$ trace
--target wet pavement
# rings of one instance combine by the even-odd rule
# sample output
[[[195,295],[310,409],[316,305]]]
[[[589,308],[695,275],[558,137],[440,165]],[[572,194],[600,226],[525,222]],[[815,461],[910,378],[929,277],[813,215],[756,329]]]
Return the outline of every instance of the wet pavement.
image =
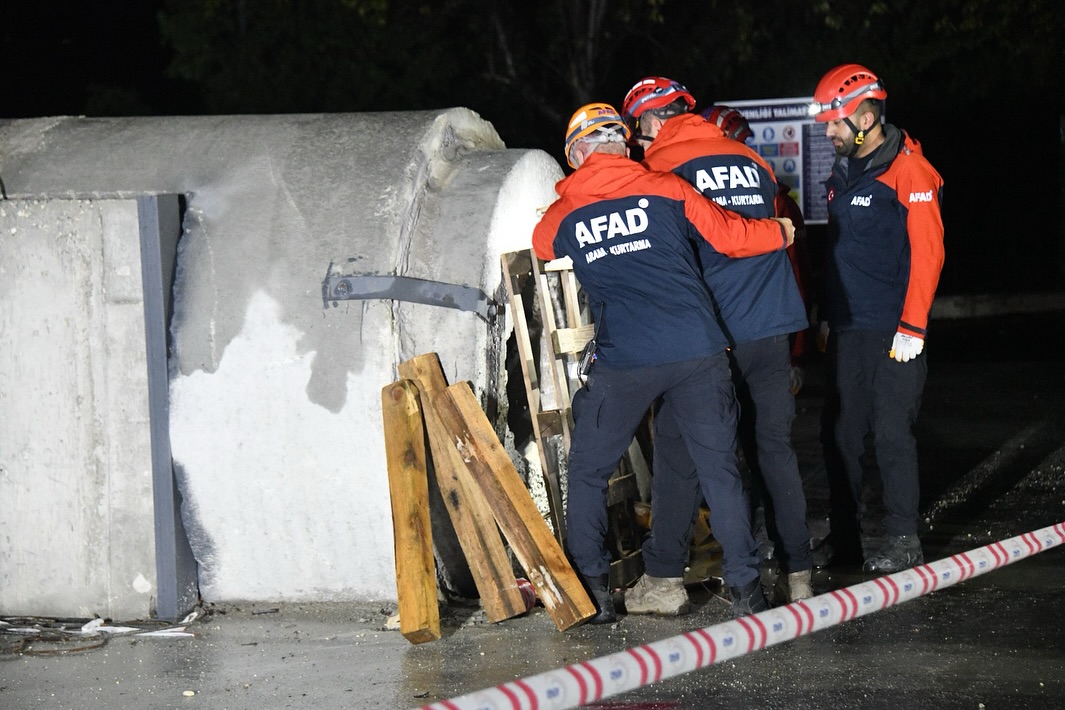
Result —
[[[541,606],[521,617],[489,625],[477,605],[453,604],[443,609],[444,637],[437,641],[414,646],[386,625],[395,604],[208,605],[186,628],[190,636],[90,635],[80,638],[58,632],[86,620],[6,620],[13,624],[52,624],[53,631],[32,638],[0,632],[0,708],[92,708],[133,709],[414,708],[728,621],[731,611],[712,583],[690,587],[694,612],[679,618],[627,617],[608,627],[583,626],[560,633]],[[1062,545],[917,599],[791,641],[594,703],[597,708],[962,708],[1065,708],[1065,549]],[[925,557],[928,562],[1065,521],[1065,361],[1053,343],[1065,329],[1065,313],[935,323],[929,349],[930,373],[917,433],[922,465]],[[818,445],[821,383],[815,366],[800,397],[794,438],[803,468],[815,537],[826,533],[827,493]],[[856,568],[818,571],[813,581],[818,594],[871,579]],[[165,630],[167,625],[136,621],[128,625],[143,631]]]

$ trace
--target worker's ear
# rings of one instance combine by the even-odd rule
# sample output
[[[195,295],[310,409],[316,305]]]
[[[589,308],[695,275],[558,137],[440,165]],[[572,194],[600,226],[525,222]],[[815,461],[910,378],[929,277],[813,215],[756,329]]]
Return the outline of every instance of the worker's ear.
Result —
[[[876,122],[875,114],[871,111],[865,111],[862,115],[860,126],[865,132],[870,131]]]
[[[574,166],[578,168],[583,164],[587,156],[588,145],[586,141],[580,140],[573,144],[571,156]]]
[[[650,115],[651,125],[650,124],[652,134],[655,135],[660,131],[665,121],[665,119],[653,114]]]

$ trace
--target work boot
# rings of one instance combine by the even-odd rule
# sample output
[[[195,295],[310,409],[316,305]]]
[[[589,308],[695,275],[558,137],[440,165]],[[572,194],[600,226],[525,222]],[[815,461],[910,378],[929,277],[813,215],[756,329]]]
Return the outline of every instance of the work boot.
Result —
[[[584,579],[586,587],[596,607],[596,615],[588,619],[586,623],[594,625],[613,623],[617,621],[617,617],[612,596],[609,587],[609,575],[601,575]]]
[[[743,587],[730,587],[730,593],[732,600],[733,615],[737,618],[767,610],[769,607],[758,577]]]
[[[888,537],[879,552],[866,560],[864,566],[864,571],[889,574],[911,568],[924,562],[923,553],[920,541],[917,534]]]
[[[687,614],[690,610],[690,601],[683,583],[683,577],[656,577],[644,574],[633,587],[625,591],[625,611],[630,614],[654,614],[666,616],[677,616]]]
[[[788,603],[812,598],[813,594],[811,583],[812,573],[810,569],[786,574],[782,573],[778,576],[775,592],[777,600]]]

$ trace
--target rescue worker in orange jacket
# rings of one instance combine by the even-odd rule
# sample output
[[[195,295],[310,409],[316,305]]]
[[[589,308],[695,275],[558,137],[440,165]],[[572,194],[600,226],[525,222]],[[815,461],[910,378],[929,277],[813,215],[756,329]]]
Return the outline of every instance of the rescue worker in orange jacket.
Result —
[[[589,623],[610,623],[617,618],[608,584],[610,557],[605,547],[607,482],[651,404],[661,397],[675,407],[684,444],[693,454],[703,492],[715,511],[714,527],[723,549],[723,577],[734,590],[734,613],[741,615],[766,608],[759,581],[758,559],[744,493],[735,460],[735,403],[725,350],[727,340],[716,322],[711,296],[702,280],[695,245],[704,242],[722,253],[739,257],[784,250],[794,237],[790,220],[746,220],[704,200],[686,181],[667,173],[654,173],[627,157],[628,130],[614,108],[605,104],[589,104],[572,116],[566,135],[566,157],[575,171],[556,185],[557,197],[533,231],[533,248],[539,259],[570,257],[597,324],[597,358],[585,385],[574,394],[572,408],[575,423],[568,460],[567,545],[571,558],[597,604],[597,613]]]
[[[700,260],[704,279],[714,295],[719,322],[729,338],[729,355],[741,408],[741,425],[750,425],[754,437],[746,451],[753,478],[760,478],[767,490],[776,554],[781,565],[780,594],[787,602],[812,597],[810,535],[806,517],[806,499],[790,434],[796,406],[791,387],[790,335],[808,327],[807,313],[786,251],[735,261],[701,247]],[[742,142],[728,138],[719,126],[692,112],[696,101],[683,85],[663,77],[648,77],[636,83],[624,98],[623,117],[644,149],[644,163],[649,169],[676,173],[725,209],[750,217],[773,217],[778,189],[774,173],[761,157]],[[652,480],[652,529],[643,551],[646,573],[626,595],[627,609],[669,615],[686,596],[682,576],[687,558],[691,519],[682,504],[693,497],[674,482],[692,478],[692,463],[683,448],[672,443],[677,437],[671,408],[664,402],[655,417],[654,476]]]
[[[846,480],[832,488],[830,536],[823,552],[823,563],[863,559],[866,572],[891,573],[923,563],[923,552],[918,535],[919,476],[914,428],[927,375],[927,361],[923,353],[929,314],[944,261],[944,227],[940,210],[943,180],[922,153],[919,142],[882,119],[887,90],[878,76],[862,65],[846,64],[828,70],[816,87],[812,112],[835,147],[836,159],[826,184],[828,203],[828,249],[822,311],[839,400],[833,438]],[[867,434],[871,433],[883,489],[883,544],[866,555],[862,545],[862,458]]]
[[[805,237],[805,221],[801,209],[791,194],[791,187],[777,180],[778,191],[774,199],[775,216],[791,218],[795,229],[795,241],[787,250],[800,294],[805,304],[808,315],[814,312],[817,289],[815,282],[816,277],[809,246]],[[715,104],[699,112],[709,122],[718,126],[727,138],[746,144],[755,135],[747,119],[739,110],[725,105]],[[791,380],[791,392],[797,396],[804,383],[808,341],[806,329],[792,333],[791,357],[792,361]]]

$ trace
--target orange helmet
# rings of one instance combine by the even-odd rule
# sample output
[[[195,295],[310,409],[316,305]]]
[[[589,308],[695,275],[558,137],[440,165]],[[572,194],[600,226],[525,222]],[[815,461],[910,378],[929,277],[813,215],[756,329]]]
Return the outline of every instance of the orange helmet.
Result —
[[[811,110],[816,121],[824,122],[846,118],[854,113],[863,99],[883,100],[887,98],[887,92],[883,82],[872,72],[859,64],[846,64],[835,67],[825,74],[817,85]]]
[[[689,91],[678,82],[662,77],[647,77],[636,83],[627,93],[623,102],[622,113],[626,123],[630,129],[634,127],[643,113],[648,110],[661,108],[681,99],[685,102],[687,112],[694,108],[696,101]]]
[[[700,113],[707,121],[718,126],[729,139],[744,142],[754,135],[747,120],[739,110],[723,105],[714,105]]]
[[[629,130],[615,108],[609,104],[601,103],[591,103],[580,107],[572,116],[568,124],[565,141],[565,152],[568,164],[576,169],[571,157],[572,148],[577,141],[598,134],[597,141],[602,142],[627,142],[629,135]]]

